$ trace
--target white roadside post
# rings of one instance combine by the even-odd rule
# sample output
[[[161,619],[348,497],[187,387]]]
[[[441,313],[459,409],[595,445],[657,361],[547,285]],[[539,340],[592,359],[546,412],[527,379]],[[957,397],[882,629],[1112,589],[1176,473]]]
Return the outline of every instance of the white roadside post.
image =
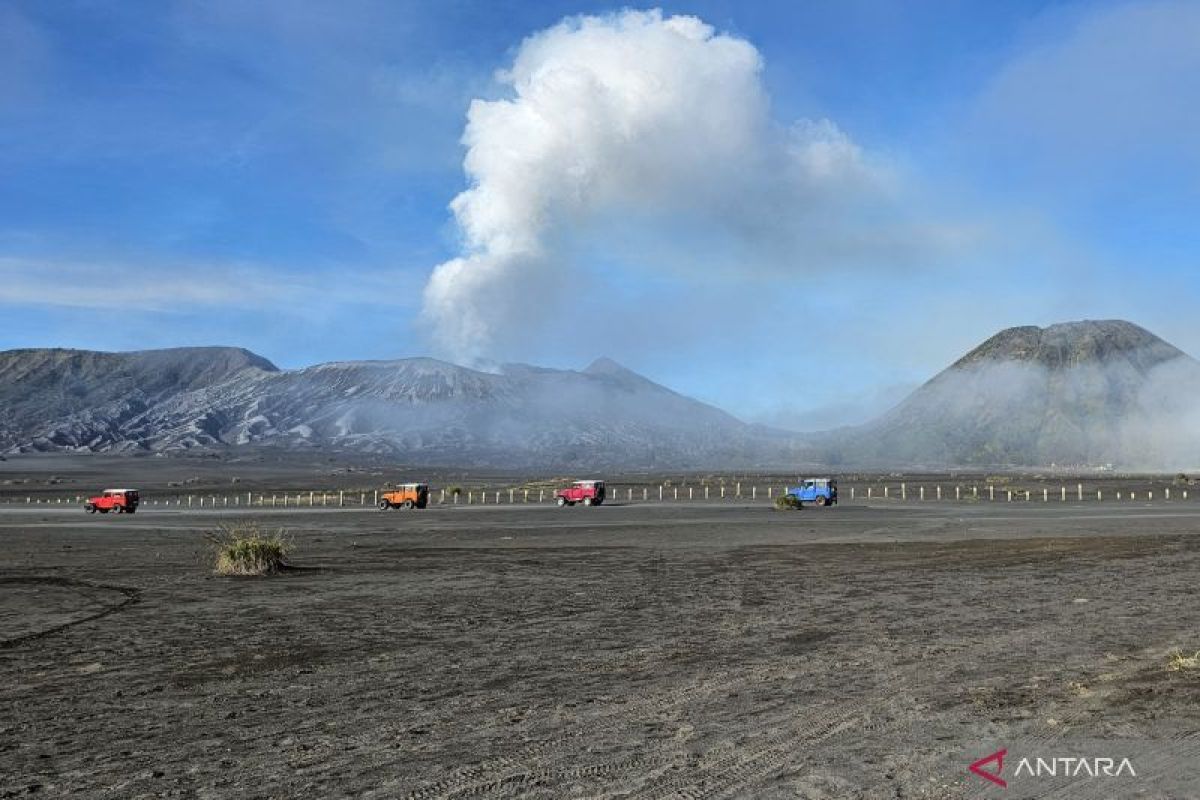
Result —
[[[901,499],[906,500],[907,498],[906,483],[902,482],[901,487]]]
[[[659,496],[659,501],[663,501],[663,493],[664,487],[660,484],[658,492]]]
[[[378,490],[376,489],[373,493],[373,505],[377,506],[378,504]]]
[[[757,487],[755,486],[753,487],[752,488],[752,500],[756,500],[757,494]]]
[[[884,490],[884,497],[885,499],[889,499],[889,487],[885,485]]]
[[[1170,488],[1166,488],[1165,491],[1165,500],[1169,501],[1171,498],[1171,492]]]
[[[705,485],[705,499],[707,500],[709,497],[709,487]]]
[[[868,500],[872,499],[873,495],[873,487],[868,486]]]
[[[925,487],[922,485],[919,489],[919,497],[920,501],[925,501]]]
[[[851,500],[853,501],[855,498],[855,488],[851,486]]]
[[[1064,484],[1061,488],[1061,498],[1062,502],[1065,502],[1067,498],[1066,497],[1066,488]]]
[[[1079,501],[1083,501],[1083,490],[1082,485],[1080,482],[1077,486],[1077,496]]]
[[[1097,492],[1097,501],[1102,501],[1103,499],[1103,495],[1102,490],[1098,489]]]
[[[678,487],[673,487],[673,498],[674,500],[678,500]]]
[[[1043,491],[1044,497],[1044,502],[1048,502],[1048,489],[1044,487]]]
[[[338,507],[344,507],[344,490],[339,490],[338,499]]]
[[[689,486],[688,489],[688,499],[690,500],[694,499],[694,487]]]
[[[941,501],[942,499],[942,488],[939,484],[936,488],[937,501]]]
[[[994,492],[995,488],[994,485],[989,485],[989,500],[994,501],[995,497],[994,496]]]

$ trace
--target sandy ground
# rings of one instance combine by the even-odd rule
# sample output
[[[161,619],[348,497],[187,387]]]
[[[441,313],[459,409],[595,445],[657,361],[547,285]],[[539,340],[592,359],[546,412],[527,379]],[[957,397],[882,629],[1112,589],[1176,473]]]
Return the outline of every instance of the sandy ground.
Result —
[[[731,503],[576,507],[454,507],[415,512],[336,510],[258,512],[261,524],[288,529],[298,570],[269,580],[214,577],[202,532],[234,514],[147,509],[135,516],[86,516],[76,508],[6,508],[0,518],[0,796],[169,797],[648,797],[860,798],[945,797],[1200,797],[1200,670],[1167,671],[1171,650],[1200,650],[1200,504],[1074,504],[850,505],[790,513]],[[1021,780],[1012,774],[1018,754],[1081,754],[1087,746],[1143,764],[1137,780]],[[968,773],[967,764],[1007,746],[1006,791]]]

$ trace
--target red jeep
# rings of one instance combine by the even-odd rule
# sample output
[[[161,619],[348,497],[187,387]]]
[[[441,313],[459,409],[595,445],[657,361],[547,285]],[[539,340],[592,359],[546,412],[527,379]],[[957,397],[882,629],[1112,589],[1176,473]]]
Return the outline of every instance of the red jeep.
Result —
[[[605,483],[600,480],[584,480],[574,482],[571,486],[557,491],[555,495],[557,506],[574,505],[581,502],[584,506],[598,505],[602,503],[605,497]]]
[[[85,505],[85,510],[89,513],[107,513],[111,511],[115,513],[135,513],[139,502],[139,495],[136,490],[120,489],[105,489],[101,495],[89,498]]]

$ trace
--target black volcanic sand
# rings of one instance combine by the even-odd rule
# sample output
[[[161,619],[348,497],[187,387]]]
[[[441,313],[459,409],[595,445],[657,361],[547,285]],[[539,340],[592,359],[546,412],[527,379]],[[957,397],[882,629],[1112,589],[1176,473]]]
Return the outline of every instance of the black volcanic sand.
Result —
[[[76,509],[0,510],[0,796],[171,797],[977,797],[966,763],[1015,738],[1053,743],[1099,737],[1169,741],[1191,754],[1178,768],[1186,781],[1200,747],[1200,671],[1167,671],[1172,649],[1200,650],[1200,506],[1004,505],[863,506],[784,513],[739,504],[434,508],[424,512],[284,511],[259,513],[264,525],[286,527],[294,541],[296,571],[270,580],[212,576],[202,532],[230,514],[146,510],[135,517],[86,516]],[[1145,785],[1146,797],[1176,796]]]

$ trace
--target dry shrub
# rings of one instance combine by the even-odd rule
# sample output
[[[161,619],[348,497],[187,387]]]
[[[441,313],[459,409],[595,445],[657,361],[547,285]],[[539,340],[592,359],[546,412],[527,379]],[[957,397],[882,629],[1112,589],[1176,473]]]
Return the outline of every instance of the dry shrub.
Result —
[[[1182,650],[1177,650],[1170,655],[1167,667],[1168,671],[1179,671],[1200,669],[1200,650],[1188,656]]]
[[[781,511],[794,510],[800,510],[802,507],[801,501],[794,494],[785,494],[776,498],[774,502],[774,508]]]
[[[215,572],[220,575],[243,576],[260,576],[276,574],[288,568],[286,557],[291,550],[291,543],[285,537],[282,529],[264,533],[254,521],[223,525],[206,535],[214,547],[216,557]]]

